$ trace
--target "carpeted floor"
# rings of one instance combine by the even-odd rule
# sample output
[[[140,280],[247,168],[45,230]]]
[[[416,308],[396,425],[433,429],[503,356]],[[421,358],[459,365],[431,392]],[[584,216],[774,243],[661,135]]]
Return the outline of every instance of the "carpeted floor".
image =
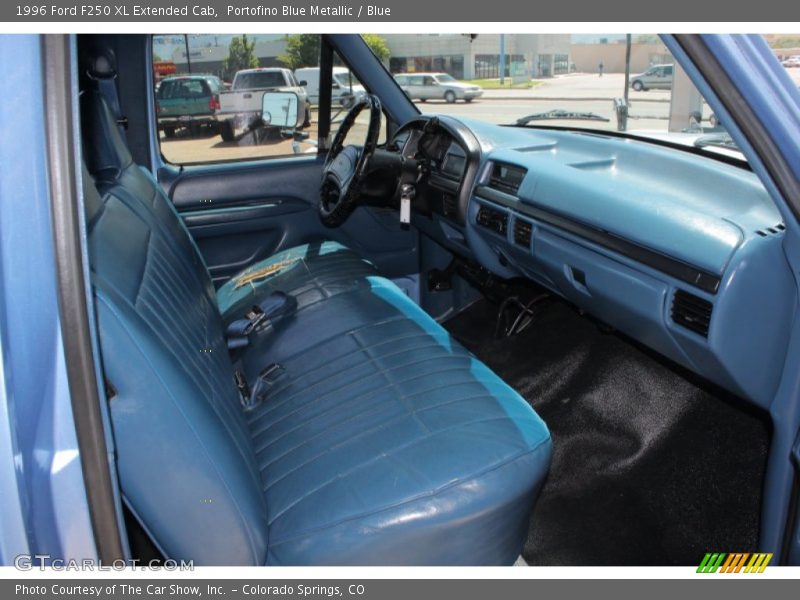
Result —
[[[757,545],[760,497],[769,439],[768,423],[761,414],[617,334],[602,333],[596,324],[559,300],[544,303],[534,324],[516,337],[494,340],[496,306],[483,299],[445,324],[452,334],[526,398],[549,426],[553,438],[554,456],[550,474],[533,512],[523,556],[530,565],[698,565],[705,551],[755,551]]]

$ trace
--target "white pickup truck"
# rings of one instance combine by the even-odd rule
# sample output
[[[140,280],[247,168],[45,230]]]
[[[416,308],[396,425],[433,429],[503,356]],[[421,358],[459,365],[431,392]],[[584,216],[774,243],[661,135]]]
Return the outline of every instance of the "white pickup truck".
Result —
[[[296,93],[300,100],[301,108],[298,112],[298,129],[306,127],[310,124],[310,107],[303,81],[298,83],[290,69],[271,67],[240,70],[235,74],[230,91],[219,93],[220,107],[216,115],[221,136],[224,141],[233,141],[243,134],[262,126],[262,101],[264,93],[270,91],[288,91]]]

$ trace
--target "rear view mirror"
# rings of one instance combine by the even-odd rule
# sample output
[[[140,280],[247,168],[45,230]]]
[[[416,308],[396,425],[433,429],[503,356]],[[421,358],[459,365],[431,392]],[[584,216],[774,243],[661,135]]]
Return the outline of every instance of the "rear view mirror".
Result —
[[[296,93],[287,91],[283,92],[267,92],[263,95],[262,104],[262,120],[265,126],[283,129],[294,129],[298,126],[299,104],[299,99]]]

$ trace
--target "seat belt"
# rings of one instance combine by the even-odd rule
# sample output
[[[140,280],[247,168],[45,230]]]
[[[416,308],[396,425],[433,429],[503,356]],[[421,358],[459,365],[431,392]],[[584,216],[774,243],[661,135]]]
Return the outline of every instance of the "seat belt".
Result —
[[[228,326],[225,332],[226,339],[229,350],[236,350],[247,346],[250,342],[250,333],[259,332],[273,325],[280,320],[295,312],[297,305],[297,300],[292,296],[280,291],[275,291],[259,304],[253,305],[244,318],[233,321]]]
[[[265,400],[268,393],[272,387],[285,373],[285,368],[281,365],[277,363],[273,363],[262,369],[251,390],[241,370],[236,370],[234,374],[236,384],[239,391],[241,403],[245,410],[251,410],[259,405]]]

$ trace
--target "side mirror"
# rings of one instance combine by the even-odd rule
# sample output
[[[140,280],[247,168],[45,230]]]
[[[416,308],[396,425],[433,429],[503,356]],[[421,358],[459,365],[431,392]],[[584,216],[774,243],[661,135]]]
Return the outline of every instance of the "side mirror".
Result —
[[[338,83],[334,81],[332,84],[332,88],[333,90],[337,90],[341,89],[341,85]]]
[[[300,87],[307,87],[308,83],[306,80],[300,80],[298,83]]]
[[[298,123],[300,102],[296,93],[288,91],[268,92],[264,93],[262,101],[262,120],[265,126],[282,129],[294,129],[303,123]]]

